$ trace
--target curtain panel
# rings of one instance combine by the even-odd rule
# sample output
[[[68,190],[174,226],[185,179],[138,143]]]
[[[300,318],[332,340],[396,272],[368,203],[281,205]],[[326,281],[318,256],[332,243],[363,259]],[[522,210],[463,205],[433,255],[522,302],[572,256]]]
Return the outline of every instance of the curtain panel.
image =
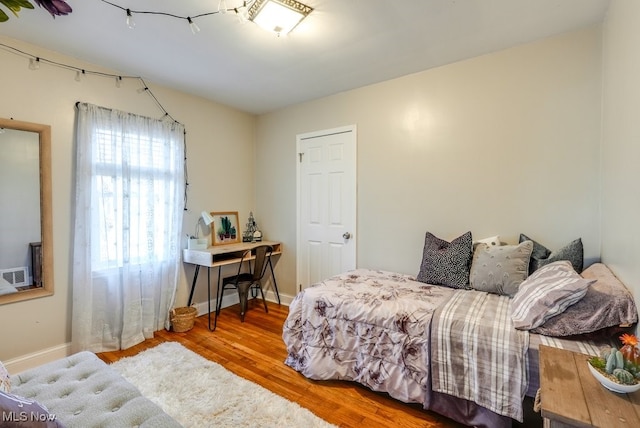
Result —
[[[73,244],[73,268],[72,346],[74,351],[85,350],[101,352],[128,348],[153,336],[153,332],[169,326],[169,312],[174,302],[179,273],[184,191],[184,126],[178,123],[154,119],[84,103],[77,103],[76,148],[75,222]]]

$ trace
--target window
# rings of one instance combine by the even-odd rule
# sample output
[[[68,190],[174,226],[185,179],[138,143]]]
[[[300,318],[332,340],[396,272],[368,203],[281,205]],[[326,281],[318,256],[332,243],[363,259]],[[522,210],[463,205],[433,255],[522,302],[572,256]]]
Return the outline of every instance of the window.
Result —
[[[127,348],[153,336],[153,332],[169,326],[169,310],[173,306],[179,271],[185,184],[184,175],[184,128],[181,124],[148,118],[79,102],[76,134],[77,144],[76,167],[76,197],[73,258],[73,297],[72,342],[74,351],[89,350],[96,352]]]
[[[120,267],[125,263],[138,264],[154,260],[162,260],[165,254],[164,250],[169,243],[164,233],[170,215],[166,210],[175,204],[172,198],[176,193],[176,187],[184,177],[175,164],[180,160],[167,156],[164,149],[165,141],[138,134],[125,134],[120,137],[105,129],[97,129],[95,135],[96,148],[94,161],[95,169],[95,189],[97,197],[96,209],[93,213],[93,229],[98,232],[98,245],[93,255],[94,267],[102,269]]]

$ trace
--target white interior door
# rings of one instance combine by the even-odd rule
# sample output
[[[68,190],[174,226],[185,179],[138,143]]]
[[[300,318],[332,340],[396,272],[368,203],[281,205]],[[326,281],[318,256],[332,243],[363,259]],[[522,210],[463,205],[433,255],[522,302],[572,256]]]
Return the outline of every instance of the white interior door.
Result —
[[[297,266],[298,286],[300,290],[321,280],[356,267],[356,146],[357,138],[355,125],[344,127],[297,135],[298,168],[297,187],[298,195],[297,244]]]

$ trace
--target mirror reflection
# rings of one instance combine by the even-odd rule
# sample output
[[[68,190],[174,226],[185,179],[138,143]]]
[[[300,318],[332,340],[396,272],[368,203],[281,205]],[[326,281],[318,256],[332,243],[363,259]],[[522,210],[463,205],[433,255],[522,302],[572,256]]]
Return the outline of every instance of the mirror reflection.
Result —
[[[53,288],[51,246],[51,235],[50,128],[50,126],[4,119],[0,119],[0,220],[0,291],[0,304],[23,300],[53,294]]]

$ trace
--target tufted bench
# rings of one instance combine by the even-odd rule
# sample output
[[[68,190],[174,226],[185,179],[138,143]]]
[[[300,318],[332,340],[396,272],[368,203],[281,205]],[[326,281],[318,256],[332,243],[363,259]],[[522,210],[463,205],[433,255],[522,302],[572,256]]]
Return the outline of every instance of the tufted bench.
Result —
[[[141,394],[138,389],[91,352],[81,352],[23,372],[11,377],[11,392],[44,404],[63,426],[84,428],[93,427],[180,427],[180,425],[159,407]]]

